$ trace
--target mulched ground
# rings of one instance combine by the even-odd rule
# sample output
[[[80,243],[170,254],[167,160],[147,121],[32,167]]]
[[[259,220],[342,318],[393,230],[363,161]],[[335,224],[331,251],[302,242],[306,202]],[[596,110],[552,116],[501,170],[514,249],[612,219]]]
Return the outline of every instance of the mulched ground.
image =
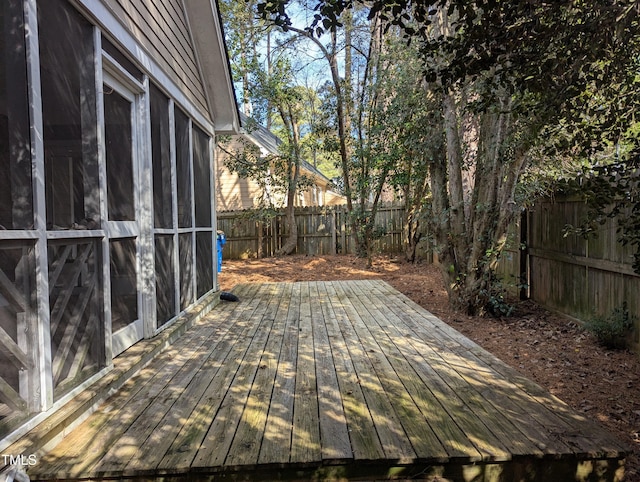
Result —
[[[550,312],[529,301],[517,303],[514,316],[499,319],[464,316],[450,310],[440,274],[435,266],[423,263],[412,264],[395,257],[376,257],[373,268],[367,269],[365,261],[351,256],[290,256],[277,258],[224,261],[219,278],[221,290],[231,291],[236,284],[250,282],[368,279],[382,279],[526,376],[544,387],[577,410],[596,420],[630,446],[632,452],[628,458],[625,481],[640,482],[640,355],[626,351],[612,351],[601,347],[589,333],[585,332],[577,322]]]

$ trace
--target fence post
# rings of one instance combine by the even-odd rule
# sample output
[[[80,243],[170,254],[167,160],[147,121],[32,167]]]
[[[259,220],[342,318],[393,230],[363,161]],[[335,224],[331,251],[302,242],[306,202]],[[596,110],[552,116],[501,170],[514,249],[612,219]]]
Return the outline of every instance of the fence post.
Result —
[[[336,224],[337,220],[336,209],[332,209],[332,218],[331,239],[332,237],[331,246],[331,254],[333,255],[337,254],[337,231]]]
[[[260,259],[263,257],[263,225],[261,221],[256,221],[257,239],[257,247],[256,251],[257,255],[257,258]]]
[[[348,251],[346,243],[346,207],[343,206],[341,209],[341,236],[342,254],[347,254]]]

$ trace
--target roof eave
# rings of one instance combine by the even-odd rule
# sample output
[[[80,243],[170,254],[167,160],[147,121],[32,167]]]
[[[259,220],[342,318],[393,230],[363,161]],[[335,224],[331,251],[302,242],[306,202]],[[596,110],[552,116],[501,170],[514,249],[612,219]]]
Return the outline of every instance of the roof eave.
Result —
[[[216,134],[227,135],[238,134],[241,126],[227,49],[224,38],[223,29],[216,0],[183,0],[202,74],[202,79],[207,95]]]

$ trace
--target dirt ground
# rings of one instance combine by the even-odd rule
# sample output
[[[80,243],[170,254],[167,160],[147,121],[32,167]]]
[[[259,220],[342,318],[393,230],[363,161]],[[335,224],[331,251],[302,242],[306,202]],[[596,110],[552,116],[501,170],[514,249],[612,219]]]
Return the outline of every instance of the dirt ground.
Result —
[[[548,311],[529,301],[517,303],[515,315],[502,319],[469,317],[451,311],[448,307],[447,297],[440,274],[435,266],[423,263],[411,264],[400,258],[377,256],[372,269],[367,269],[364,260],[349,256],[292,256],[281,258],[255,259],[235,261],[225,260],[219,278],[221,290],[232,291],[236,284],[250,282],[373,279],[382,279],[529,378],[544,387],[578,411],[597,421],[630,446],[631,453],[628,458],[625,481],[640,481],[640,355],[625,351],[610,351],[599,346],[590,334],[581,329],[578,323]]]

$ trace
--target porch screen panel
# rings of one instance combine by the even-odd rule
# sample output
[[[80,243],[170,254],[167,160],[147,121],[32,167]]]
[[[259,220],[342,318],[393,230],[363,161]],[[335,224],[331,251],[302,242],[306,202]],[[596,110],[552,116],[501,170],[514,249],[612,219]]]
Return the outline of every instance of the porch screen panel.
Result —
[[[78,229],[95,228],[99,223],[99,191],[97,157],[97,126],[93,31],[92,26],[73,9],[67,1],[57,0],[37,0],[38,13],[44,147],[45,155],[45,185],[48,229]]]
[[[179,235],[180,288],[180,309],[183,310],[187,308],[194,300],[193,279],[194,274],[193,269],[193,256],[192,233],[184,233]]]
[[[156,303],[157,325],[161,326],[176,316],[174,261],[174,235],[155,235],[155,262],[156,284]]]
[[[189,118],[179,109],[175,109],[175,129],[177,182],[178,226],[183,228],[192,226],[192,190],[191,167],[189,129]]]
[[[150,89],[150,104],[152,155],[153,185],[154,219],[155,228],[173,228],[172,202],[171,163],[170,145],[169,99],[152,83]]]
[[[20,245],[12,241],[0,241],[0,327],[4,333],[0,345],[0,436],[4,434],[3,420],[28,413],[29,378],[38,375],[33,358],[35,352],[33,327],[35,282],[35,269],[33,259],[33,244],[27,243]]]
[[[210,291],[213,287],[213,267],[212,232],[198,232],[196,235],[196,267],[197,289],[197,296],[199,297]]]
[[[110,271],[112,327],[113,334],[138,319],[137,282],[137,267],[136,244],[135,237],[110,241]]]
[[[30,146],[30,123],[28,111],[28,103],[25,46],[24,23],[22,10],[24,1],[19,0],[4,0],[0,5],[0,229],[33,229],[33,205]]]
[[[50,240],[48,246],[48,257],[50,320],[52,363],[54,394],[57,398],[76,386],[103,367],[104,363],[104,327],[101,304],[102,283],[100,274],[102,267],[99,254],[100,241],[96,239],[70,240]]]
[[[211,215],[212,211],[211,175],[212,166],[209,140],[209,136],[199,128],[193,127],[193,160],[194,182],[195,212],[196,227],[211,227],[212,223]]]
[[[126,99],[105,84],[104,89],[104,119],[107,183],[107,191],[109,220],[120,221],[135,221],[134,187],[133,182],[133,144],[132,105],[130,101]]]

